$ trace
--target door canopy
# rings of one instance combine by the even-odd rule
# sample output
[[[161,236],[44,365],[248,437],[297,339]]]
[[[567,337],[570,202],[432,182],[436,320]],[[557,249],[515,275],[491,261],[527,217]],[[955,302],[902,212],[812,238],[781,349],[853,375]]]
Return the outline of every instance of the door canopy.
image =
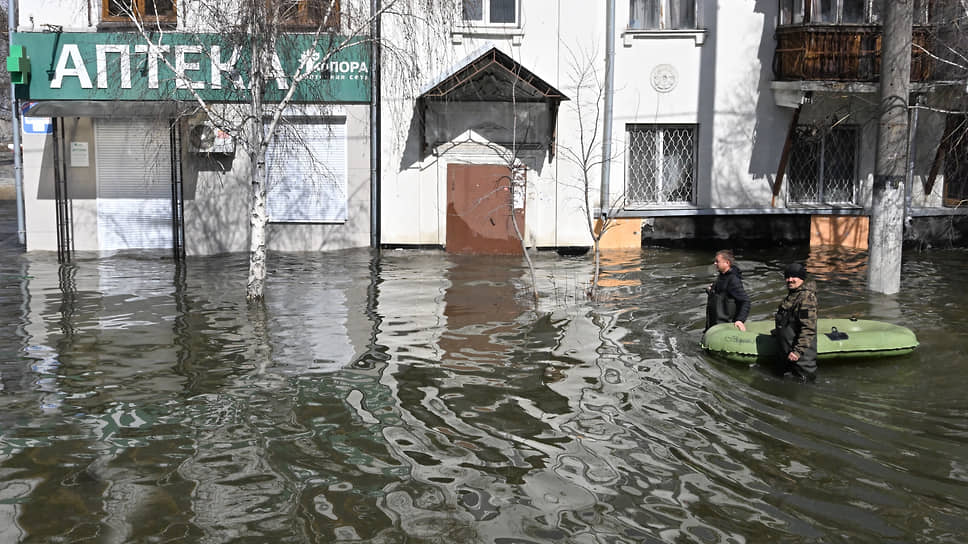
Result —
[[[534,110],[537,106],[547,113],[530,119],[543,119],[544,126],[529,127],[547,137],[542,139],[547,142],[549,154],[553,154],[557,115],[560,102],[570,99],[496,47],[492,47],[482,54],[465,63],[421,94],[418,101],[418,110],[424,154],[428,144],[426,130],[428,109],[440,103],[495,103],[514,104],[524,110]]]

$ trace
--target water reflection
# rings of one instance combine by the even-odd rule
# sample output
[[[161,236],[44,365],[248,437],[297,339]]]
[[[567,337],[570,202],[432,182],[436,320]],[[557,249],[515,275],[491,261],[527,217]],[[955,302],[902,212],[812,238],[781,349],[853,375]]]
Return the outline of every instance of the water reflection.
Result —
[[[603,262],[603,302],[592,306],[582,298],[590,276],[590,258],[535,255],[541,303],[534,312],[521,259],[455,257],[432,251],[352,251],[320,255],[274,255],[265,305],[244,303],[244,255],[194,259],[180,267],[161,257],[80,258],[66,266],[45,255],[12,255],[0,261],[0,541],[229,542],[247,539],[277,542],[561,542],[957,541],[968,532],[968,407],[959,383],[966,369],[966,294],[959,276],[968,255],[958,251],[911,253],[905,259],[901,294],[887,297],[865,291],[865,254],[821,248],[802,254],[786,249],[738,253],[756,319],[769,318],[785,291],[779,272],[786,261],[803,260],[819,282],[821,315],[877,317],[914,327],[923,347],[910,357],[823,367],[817,385],[805,386],[707,357],[695,347],[703,322],[704,286],[713,275],[708,252],[653,249],[609,254]]]

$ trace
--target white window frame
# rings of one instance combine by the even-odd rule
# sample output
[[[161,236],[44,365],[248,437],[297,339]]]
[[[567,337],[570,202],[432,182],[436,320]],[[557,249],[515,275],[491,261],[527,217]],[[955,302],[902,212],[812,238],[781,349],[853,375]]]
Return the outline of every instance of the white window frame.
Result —
[[[348,182],[346,116],[315,117],[288,117],[278,128],[266,151],[267,213],[271,223],[345,223],[348,218]],[[316,154],[307,147],[315,143],[321,146]]]
[[[521,0],[514,0],[515,21],[510,23],[495,23],[489,22],[490,16],[489,0],[480,0],[482,7],[482,18],[478,20],[468,20],[463,18],[463,0],[458,3],[457,24],[451,34],[453,44],[462,44],[464,37],[494,37],[510,39],[513,46],[520,46],[524,34],[521,22]]]
[[[461,12],[460,19],[465,26],[511,27],[515,28],[520,26],[520,0],[513,0],[514,4],[514,21],[510,22],[494,22],[490,21],[491,16],[490,9],[490,0],[461,0],[460,5]],[[480,2],[482,16],[480,20],[472,20],[464,18],[463,8],[465,2]]]
[[[660,38],[664,39],[675,38],[692,39],[697,46],[703,45],[708,31],[703,27],[703,0],[691,0],[694,4],[694,14],[695,20],[692,28],[671,28],[671,11],[669,7],[669,2],[680,2],[684,0],[629,0],[627,26],[622,35],[624,46],[629,47],[633,45],[633,41],[637,39],[649,39]],[[646,2],[659,3],[659,28],[642,28],[640,24],[633,20],[636,4]]]

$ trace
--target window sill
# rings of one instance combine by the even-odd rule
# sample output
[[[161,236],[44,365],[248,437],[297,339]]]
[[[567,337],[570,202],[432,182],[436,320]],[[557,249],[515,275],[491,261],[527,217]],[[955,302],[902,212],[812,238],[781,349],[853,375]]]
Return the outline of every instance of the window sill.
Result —
[[[857,209],[855,210],[863,209],[863,206],[855,203],[845,202],[787,202],[786,207],[793,209],[807,209],[811,210],[818,209],[841,209],[846,210]]]
[[[696,46],[702,46],[705,42],[708,31],[704,29],[670,30],[647,30],[627,29],[622,33],[623,45],[626,47],[631,47],[635,39],[693,39]]]
[[[456,45],[463,43],[464,38],[484,37],[493,38],[510,38],[513,45],[517,46],[521,44],[524,33],[523,29],[517,26],[501,25],[461,25],[454,28],[451,33],[452,39],[452,43]]]
[[[629,202],[624,206],[624,210],[633,211],[643,211],[661,209],[694,210],[698,209],[695,205],[687,202]]]
[[[95,26],[98,31],[135,31],[139,28],[133,21],[103,20]],[[166,30],[170,31],[177,30],[177,22],[173,20],[151,20],[149,21],[143,21],[142,25],[145,30],[150,33],[159,30]]]

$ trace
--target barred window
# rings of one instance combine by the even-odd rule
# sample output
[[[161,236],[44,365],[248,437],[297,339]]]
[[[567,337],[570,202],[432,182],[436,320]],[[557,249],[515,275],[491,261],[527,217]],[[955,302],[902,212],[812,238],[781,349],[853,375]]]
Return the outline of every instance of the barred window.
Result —
[[[854,204],[856,179],[856,159],[859,132],[856,126],[820,127],[804,125],[796,128],[787,171],[787,202],[792,203],[821,203]]]
[[[626,193],[627,205],[631,207],[664,203],[691,204],[694,199],[694,182],[696,175],[696,137],[697,127],[693,125],[627,125],[627,154]]]
[[[948,114],[946,121],[946,129],[941,144],[944,155],[944,205],[949,206],[961,207],[968,203],[968,115]]]

